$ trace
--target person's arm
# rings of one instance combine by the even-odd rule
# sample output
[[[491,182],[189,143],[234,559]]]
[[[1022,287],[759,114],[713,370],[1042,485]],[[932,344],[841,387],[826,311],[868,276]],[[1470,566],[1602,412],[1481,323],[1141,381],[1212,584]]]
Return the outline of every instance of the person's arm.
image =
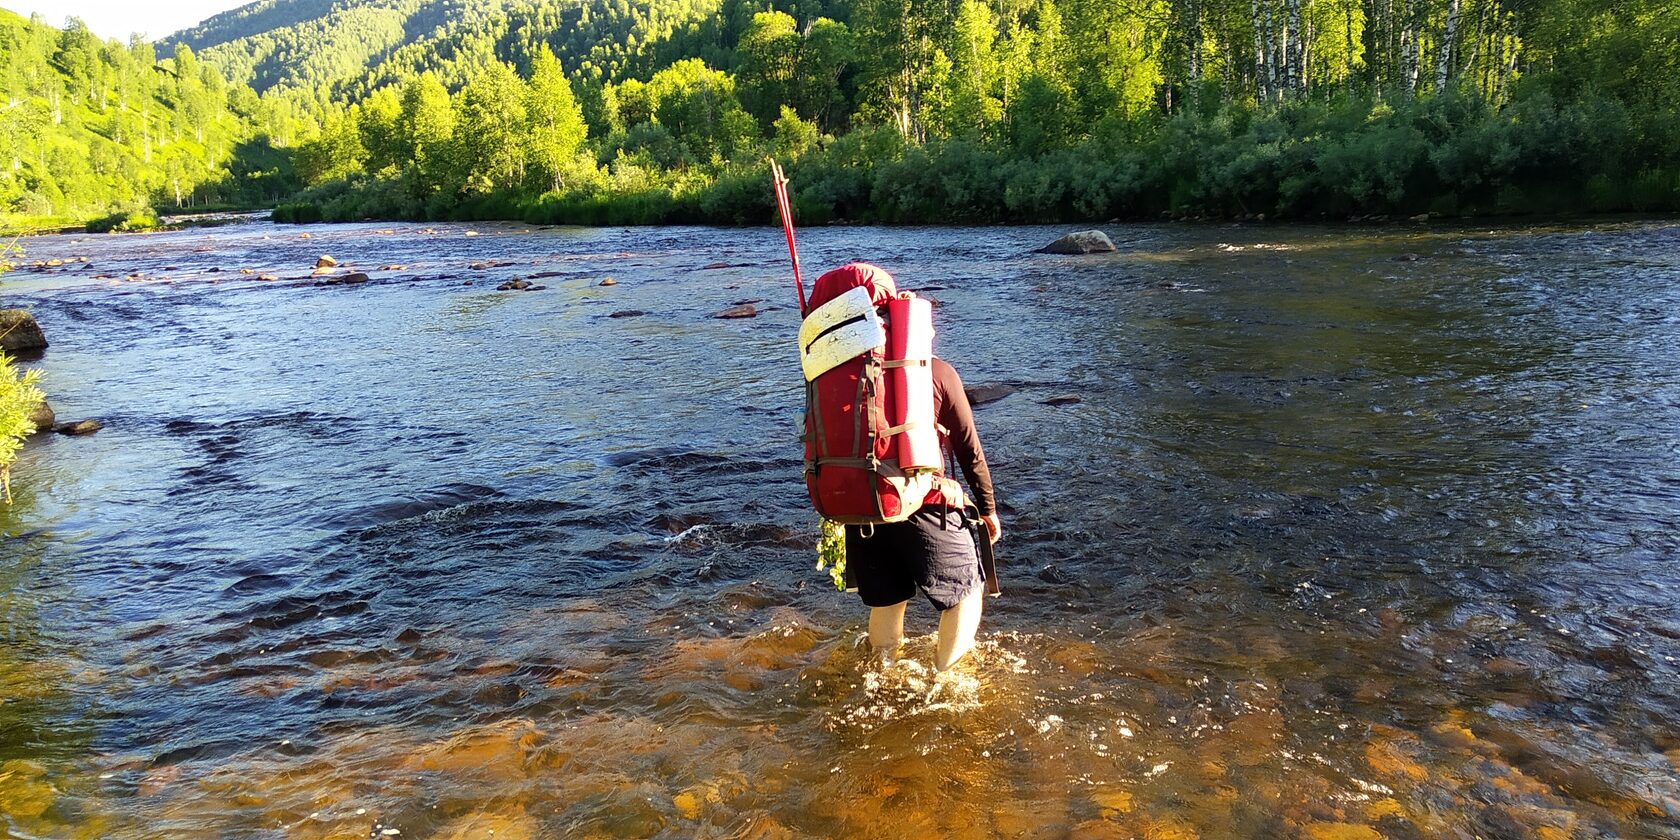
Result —
[[[993,541],[1001,534],[996,510],[993,484],[971,408],[960,378],[953,366],[935,357],[932,366],[938,409],[937,422],[946,429],[951,450],[967,482],[970,494],[987,526]]]

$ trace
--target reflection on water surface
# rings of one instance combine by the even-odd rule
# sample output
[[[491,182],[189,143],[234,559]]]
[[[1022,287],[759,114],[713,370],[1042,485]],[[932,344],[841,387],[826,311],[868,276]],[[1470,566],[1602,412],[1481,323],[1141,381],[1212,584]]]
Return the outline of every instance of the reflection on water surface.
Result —
[[[1338,838],[1680,836],[1675,550],[1680,542],[1680,228],[1615,223],[1581,228],[1367,230],[1251,227],[1119,227],[1120,256],[1073,259],[1032,254],[1055,230],[814,229],[803,235],[812,266],[868,256],[914,287],[937,286],[939,347],[969,379],[1017,389],[978,413],[1005,507],[1005,598],[990,602],[981,649],[952,675],[927,674],[931,638],[913,639],[908,662],[876,670],[861,650],[862,610],[812,569],[815,528],[799,486],[791,298],[774,230],[463,230],[255,225],[178,234],[37,240],[32,257],[89,256],[93,269],[9,277],[9,297],[34,308],[55,343],[44,362],[60,416],[106,419],[98,437],[39,440],[24,452],[0,581],[0,816],[21,837],[1269,837]],[[396,265],[365,286],[314,288],[303,279],[323,251],[351,264]],[[708,316],[753,297],[774,308],[750,322]],[[538,272],[547,291],[497,294],[496,283]]]

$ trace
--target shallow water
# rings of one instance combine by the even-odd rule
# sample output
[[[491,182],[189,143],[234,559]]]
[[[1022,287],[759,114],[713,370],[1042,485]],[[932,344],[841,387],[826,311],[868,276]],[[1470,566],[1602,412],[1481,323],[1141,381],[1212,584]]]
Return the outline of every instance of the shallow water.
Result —
[[[913,639],[907,661],[880,671],[859,650],[863,609],[813,568],[816,527],[799,482],[794,310],[778,231],[689,228],[575,230],[493,226],[240,226],[170,234],[32,239],[28,256],[71,264],[6,278],[4,303],[33,307],[54,345],[41,362],[60,419],[105,419],[94,438],[39,438],[21,454],[17,505],[0,512],[0,831],[27,837],[1079,837],[1680,837],[1680,458],[1680,226],[1617,222],[1585,227],[1427,228],[1117,227],[1118,256],[1054,257],[1030,253],[1059,230],[811,229],[801,240],[811,269],[869,257],[937,300],[938,348],[970,381],[1018,389],[977,411],[1004,507],[1004,597],[989,602],[980,651],[953,675],[929,675],[930,639]],[[306,277],[321,252],[371,272],[368,285],[315,288]],[[708,316],[751,298],[769,311],[744,322]],[[493,292],[498,281],[535,274],[545,291]],[[915,605],[912,631],[932,632],[931,610]]]

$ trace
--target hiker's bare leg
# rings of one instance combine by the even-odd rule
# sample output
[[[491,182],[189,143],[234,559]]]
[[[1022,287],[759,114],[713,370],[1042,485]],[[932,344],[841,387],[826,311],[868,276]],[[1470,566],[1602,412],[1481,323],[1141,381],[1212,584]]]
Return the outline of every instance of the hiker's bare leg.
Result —
[[[869,639],[872,651],[885,659],[892,659],[903,641],[903,624],[908,600],[892,606],[871,608],[869,623]]]
[[[961,659],[973,648],[983,609],[984,587],[978,584],[955,606],[940,613],[936,663],[936,670],[945,671]]]

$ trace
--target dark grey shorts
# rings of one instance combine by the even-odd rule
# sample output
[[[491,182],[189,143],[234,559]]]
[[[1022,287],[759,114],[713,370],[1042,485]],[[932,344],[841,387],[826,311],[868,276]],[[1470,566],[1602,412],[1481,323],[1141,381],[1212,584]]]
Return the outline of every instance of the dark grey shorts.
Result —
[[[975,543],[964,512],[930,505],[919,510],[904,522],[875,525],[871,536],[864,537],[865,526],[846,526],[847,576],[868,607],[888,607],[911,599],[919,588],[940,612],[952,608],[985,580]]]

